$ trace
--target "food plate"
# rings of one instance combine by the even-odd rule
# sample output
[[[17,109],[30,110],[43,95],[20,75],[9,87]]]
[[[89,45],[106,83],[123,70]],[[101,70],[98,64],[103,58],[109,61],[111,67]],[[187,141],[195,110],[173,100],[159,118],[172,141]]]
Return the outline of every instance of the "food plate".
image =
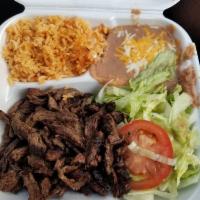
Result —
[[[100,84],[90,76],[89,72],[77,77],[69,78],[64,78],[60,80],[56,80],[48,81],[43,84],[33,83],[28,83],[16,82],[13,86],[9,85],[7,80],[8,74],[7,64],[2,56],[2,52],[6,37],[6,28],[20,19],[28,18],[32,18],[36,16],[48,16],[52,15],[69,16],[79,16],[91,22],[93,26],[102,23],[110,27],[113,27],[118,25],[133,24],[134,22],[133,17],[131,14],[131,9],[140,9],[141,12],[138,19],[134,19],[141,24],[158,25],[173,25],[175,29],[174,36],[180,40],[181,48],[183,49],[190,45],[192,41],[189,36],[181,26],[163,16],[163,10],[173,5],[179,1],[177,0],[139,0],[129,0],[123,1],[119,0],[105,1],[84,0],[84,4],[80,0],[54,1],[46,0],[42,1],[38,0],[18,0],[18,2],[25,5],[25,11],[11,18],[1,25],[0,30],[0,98],[0,109],[6,111],[18,100],[23,96],[24,91],[28,88],[41,88],[43,89],[51,87],[59,88],[60,87],[72,87],[84,92],[95,92],[100,88]],[[197,184],[180,192],[178,199],[181,200],[197,200],[200,193],[200,184]],[[67,192],[63,198],[64,199],[86,199],[101,199],[103,198],[95,195],[89,196],[85,196],[77,193]],[[22,192],[16,195],[0,192],[0,199],[6,199],[10,200],[19,199],[27,199],[26,193]],[[195,54],[186,65],[192,65],[195,69],[198,77],[199,77],[199,63],[196,51]],[[3,124],[0,124],[0,135],[2,135],[4,130]],[[196,88],[200,93],[200,84],[199,79]],[[104,199],[113,199],[113,197],[109,196],[108,197],[104,197]],[[197,120],[200,119],[200,110],[198,113],[199,116]],[[200,157],[200,152],[197,153]],[[200,127],[200,121],[198,123]]]

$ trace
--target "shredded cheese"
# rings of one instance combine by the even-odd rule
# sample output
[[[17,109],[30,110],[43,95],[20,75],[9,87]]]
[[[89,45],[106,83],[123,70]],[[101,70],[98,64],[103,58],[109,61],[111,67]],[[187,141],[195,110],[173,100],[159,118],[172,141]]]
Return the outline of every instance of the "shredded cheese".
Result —
[[[140,66],[144,66],[147,65],[147,60],[145,59],[143,59],[141,60],[136,63],[131,63],[126,66],[127,70],[127,72],[133,71],[134,69],[135,72],[136,77],[139,73],[140,71]]]
[[[146,27],[140,27],[144,29],[144,34],[143,36],[139,38],[135,37],[135,34],[133,34],[127,33],[124,40],[121,45],[117,50],[117,55],[121,61],[125,63],[127,66],[127,72],[129,72],[133,70],[138,72],[140,68],[145,67],[146,67],[148,63],[152,62],[153,60],[158,54],[159,53],[167,48],[169,48],[175,50],[175,47],[166,40],[167,36],[166,34],[167,34],[164,30],[164,29],[159,32],[152,31],[152,30]],[[121,32],[119,35],[121,36]],[[132,66],[131,68],[128,66]]]

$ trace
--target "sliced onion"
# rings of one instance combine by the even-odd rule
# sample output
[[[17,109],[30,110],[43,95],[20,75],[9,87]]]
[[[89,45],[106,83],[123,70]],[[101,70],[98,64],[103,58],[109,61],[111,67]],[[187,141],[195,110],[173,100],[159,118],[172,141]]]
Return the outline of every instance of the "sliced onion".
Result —
[[[103,100],[104,92],[107,86],[113,82],[113,78],[112,80],[108,81],[101,89],[97,95],[96,97],[96,101],[99,103],[104,103],[102,102]]]
[[[128,147],[132,152],[148,158],[155,161],[168,165],[173,166],[175,166],[176,162],[176,159],[172,159],[156,153],[149,150],[143,148],[138,145],[133,141]]]

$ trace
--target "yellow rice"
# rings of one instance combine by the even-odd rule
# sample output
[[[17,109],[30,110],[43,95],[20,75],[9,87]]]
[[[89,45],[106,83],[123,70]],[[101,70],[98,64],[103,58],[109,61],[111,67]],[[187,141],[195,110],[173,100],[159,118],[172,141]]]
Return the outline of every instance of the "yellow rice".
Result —
[[[105,36],[108,30],[103,26],[93,29],[88,22],[80,18],[75,17],[69,18],[57,16],[51,16],[47,17],[37,17],[33,19],[27,19],[21,20],[7,28],[7,36],[6,43],[3,54],[8,64],[10,74],[8,79],[11,84],[16,81],[23,82],[38,82],[42,83],[47,80],[58,79],[65,77],[76,76],[85,72],[91,64],[95,63],[102,54],[106,45],[106,41]]]

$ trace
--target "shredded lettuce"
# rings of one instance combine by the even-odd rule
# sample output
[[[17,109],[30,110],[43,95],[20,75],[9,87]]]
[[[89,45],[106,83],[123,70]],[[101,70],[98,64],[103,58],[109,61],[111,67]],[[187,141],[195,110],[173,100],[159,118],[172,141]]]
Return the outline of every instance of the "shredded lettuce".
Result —
[[[143,200],[141,199],[150,200],[154,195],[169,199],[175,199],[178,189],[183,188],[198,182],[200,177],[200,159],[195,154],[196,150],[199,146],[200,138],[196,126],[194,118],[194,111],[192,107],[192,100],[190,96],[182,90],[181,86],[177,84],[173,90],[168,91],[166,85],[167,81],[175,78],[176,60],[176,53],[167,49],[166,51],[160,53],[145,71],[141,72],[136,78],[129,81],[129,86],[123,88],[119,88],[111,86],[106,87],[102,96],[102,101],[105,102],[115,101],[117,110],[125,113],[129,116],[129,120],[138,119],[142,119],[149,120],[163,127],[169,134],[174,150],[176,162],[173,172],[168,179],[155,190],[143,191],[139,193],[134,191],[126,195],[124,198],[128,200]]]
[[[154,195],[153,191],[144,191],[142,192],[131,192],[125,195],[124,194],[124,198],[123,196],[124,200],[131,200],[129,199],[134,200],[154,200]]]
[[[166,199],[172,200],[176,199],[177,193],[170,193],[161,191],[156,189],[151,189],[153,190],[137,191],[132,191],[125,195],[123,196],[124,200],[154,200],[154,196],[156,196]]]

